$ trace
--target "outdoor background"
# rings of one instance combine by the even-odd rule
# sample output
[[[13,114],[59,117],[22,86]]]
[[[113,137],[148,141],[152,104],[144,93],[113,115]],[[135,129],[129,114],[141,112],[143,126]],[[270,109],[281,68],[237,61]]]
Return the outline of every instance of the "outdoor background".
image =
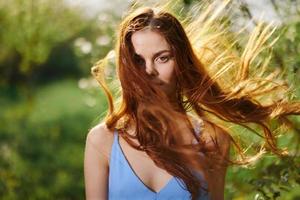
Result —
[[[107,105],[105,97],[95,81],[91,78],[90,69],[93,64],[108,53],[112,49],[115,42],[116,30],[124,11],[128,9],[133,2],[124,0],[72,0],[12,0],[8,1],[0,0],[0,199],[8,200],[21,199],[84,199],[83,157],[86,134],[91,127],[99,122]],[[262,0],[258,1],[244,0],[232,0],[234,8],[231,13],[229,26],[233,26],[233,30],[250,22],[254,24],[259,16],[264,12],[263,20],[267,22],[274,21],[279,27],[275,34],[282,35],[273,50],[273,58],[271,68],[281,68],[285,73],[284,78],[292,85],[296,87],[296,99],[300,98],[300,0]],[[287,158],[283,160],[269,155],[250,168],[233,167],[229,169],[226,184],[226,199],[240,200],[245,199],[300,199],[300,175],[299,156]],[[184,9],[189,10],[196,0],[181,0]],[[298,137],[287,137],[282,143],[294,146]],[[293,118],[299,130],[300,121],[297,117]]]

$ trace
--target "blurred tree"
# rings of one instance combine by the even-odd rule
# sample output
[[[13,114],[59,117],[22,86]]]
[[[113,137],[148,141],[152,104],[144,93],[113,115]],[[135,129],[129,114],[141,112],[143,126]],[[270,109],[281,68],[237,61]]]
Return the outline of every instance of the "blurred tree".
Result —
[[[87,25],[83,19],[82,12],[78,9],[71,8],[64,3],[64,1],[56,0],[30,0],[26,1],[20,0],[13,0],[9,1],[0,1],[0,22],[1,26],[0,31],[0,40],[1,44],[0,53],[0,62],[1,84],[11,83],[21,76],[22,74],[29,78],[35,69],[47,60],[53,48],[62,42],[74,37]]]
[[[20,93],[16,98],[4,99],[1,93],[0,98],[0,199],[84,199],[84,192],[82,162],[85,134],[90,126],[90,122],[97,123],[99,115],[106,107],[105,97],[101,95],[95,83],[87,81],[61,81],[33,89],[32,94],[34,104],[24,100]],[[94,19],[88,19],[83,16],[81,9],[67,6],[64,1],[54,0],[13,0],[0,2],[0,85],[14,84],[22,79],[31,85],[34,80],[43,81],[64,78],[71,74],[77,77],[81,75],[88,76],[91,65],[104,56],[111,50],[116,38],[116,29],[122,13],[115,13],[109,10],[101,12]],[[226,188],[227,199],[299,199],[299,156],[281,160],[275,157],[270,158],[266,157],[251,168],[234,167],[229,170]],[[283,23],[279,28],[280,38],[274,50],[274,58],[272,67],[279,66],[286,71],[287,77],[292,84],[299,85],[300,45],[299,1],[291,0],[284,1],[276,0],[264,0],[271,2]],[[245,0],[232,1],[234,7],[229,26],[237,26],[237,20],[244,25],[254,15]],[[191,9],[193,4],[202,0],[179,0],[184,9]],[[88,95],[77,87],[77,82],[80,88],[85,88],[87,84],[93,85],[93,94]],[[283,139],[287,147],[294,138]],[[12,87],[1,92],[12,92]],[[299,98],[300,91],[298,86],[297,94]],[[208,2],[213,0],[201,1]]]

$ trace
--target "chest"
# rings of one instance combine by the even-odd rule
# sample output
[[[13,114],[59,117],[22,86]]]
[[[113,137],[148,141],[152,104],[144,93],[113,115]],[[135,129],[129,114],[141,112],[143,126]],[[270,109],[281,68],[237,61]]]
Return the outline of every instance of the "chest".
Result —
[[[160,191],[170,183],[174,177],[165,170],[157,166],[151,158],[145,152],[136,150],[127,143],[122,137],[118,137],[118,144],[120,152],[125,159],[127,164],[130,168],[133,173],[140,182],[151,191],[156,192]],[[184,143],[192,143],[194,138],[191,136],[184,136]],[[138,141],[133,141],[137,144],[138,144]]]
[[[169,181],[174,177],[165,170],[156,166],[154,162],[145,152],[139,151],[133,148],[128,144],[127,144],[125,140],[120,137],[119,138],[119,144],[121,152],[125,158],[127,162],[127,163],[133,172],[136,176],[146,187],[154,192],[156,192],[160,191],[163,187],[167,185]]]

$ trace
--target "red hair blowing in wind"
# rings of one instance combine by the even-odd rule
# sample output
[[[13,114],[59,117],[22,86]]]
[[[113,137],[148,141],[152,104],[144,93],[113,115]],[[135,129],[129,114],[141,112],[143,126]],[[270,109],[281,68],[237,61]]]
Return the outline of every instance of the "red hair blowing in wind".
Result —
[[[203,172],[204,176],[208,183],[208,189],[213,199],[217,199],[213,189],[218,170],[225,169],[228,164],[246,164],[256,159],[268,150],[282,157],[289,152],[278,148],[275,134],[270,127],[270,122],[275,121],[280,125],[291,123],[286,116],[300,114],[300,103],[286,98],[289,95],[275,95],[279,94],[288,94],[293,89],[280,79],[277,71],[267,73],[268,59],[263,60],[259,65],[255,65],[260,52],[274,45],[275,41],[268,42],[275,30],[271,25],[259,24],[254,28],[242,53],[238,53],[234,46],[236,41],[230,41],[228,31],[218,18],[228,3],[223,3],[219,7],[209,6],[197,16],[181,22],[177,19],[168,6],[146,7],[133,8],[120,24],[118,38],[116,46],[116,69],[120,84],[121,96],[117,105],[103,77],[103,68],[105,67],[107,58],[100,60],[92,69],[93,74],[103,88],[108,98],[109,108],[107,115],[104,120],[109,129],[117,128],[122,137],[135,149],[146,152],[156,165],[164,169],[173,175],[182,179],[191,195],[192,199],[196,199],[199,194],[198,188],[204,186],[194,175],[194,170]],[[157,84],[152,84],[153,78],[145,69],[143,61],[140,56],[136,54],[132,41],[132,35],[142,30],[151,30],[164,37],[171,49],[172,58],[175,62],[174,77],[176,87],[173,93],[163,92]],[[262,138],[262,144],[258,147],[255,155],[247,156],[239,143],[231,133],[231,129],[225,126],[230,123],[245,127]],[[204,127],[212,126],[223,130],[220,135],[210,134],[206,139],[197,135],[194,130],[194,126],[189,118],[188,114]],[[229,159],[229,149],[231,144],[239,155],[237,159]],[[199,143],[191,144],[185,144],[185,135],[193,138]],[[134,127],[135,136],[127,133],[130,126]],[[261,129],[261,134],[250,127],[254,124]],[[182,124],[189,130],[182,133]],[[139,145],[135,144],[131,139],[138,139]],[[184,123],[178,124],[178,118]],[[257,70],[256,74],[252,73],[253,69]]]

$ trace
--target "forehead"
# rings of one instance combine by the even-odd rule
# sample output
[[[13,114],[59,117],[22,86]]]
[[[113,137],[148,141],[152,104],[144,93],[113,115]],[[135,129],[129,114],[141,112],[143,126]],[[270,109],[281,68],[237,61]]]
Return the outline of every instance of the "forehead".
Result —
[[[170,50],[170,49],[169,45],[166,40],[159,32],[148,29],[144,29],[146,30],[141,30],[134,33],[131,38],[132,43],[136,54],[143,55],[151,55],[161,50]]]

